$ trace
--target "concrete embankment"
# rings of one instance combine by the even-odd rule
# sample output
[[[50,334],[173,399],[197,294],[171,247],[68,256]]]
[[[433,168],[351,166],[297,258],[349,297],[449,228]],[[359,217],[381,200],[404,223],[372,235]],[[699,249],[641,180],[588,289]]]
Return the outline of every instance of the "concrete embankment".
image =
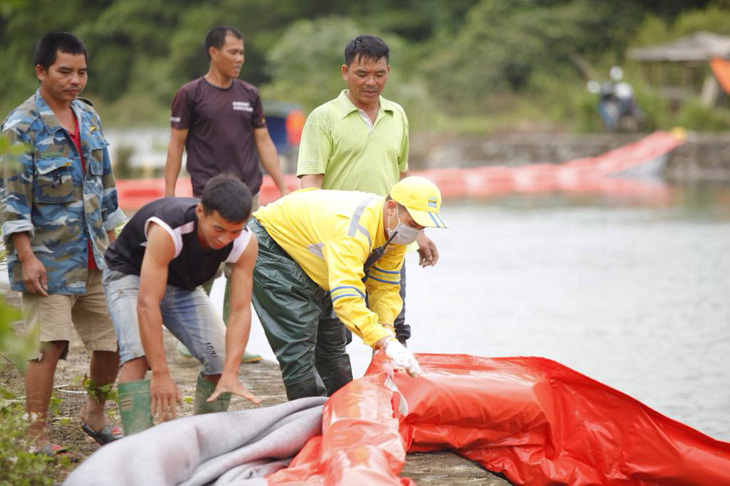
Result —
[[[586,157],[594,157],[639,140],[647,134],[588,134],[582,135],[539,133],[511,133],[502,135],[484,135],[459,136],[424,134],[417,134],[412,137],[410,161],[413,170],[452,167],[468,168],[489,165],[515,167],[533,164],[550,163],[559,163]],[[666,177],[673,180],[720,179],[730,180],[730,133],[716,134],[698,134],[688,133],[686,142],[668,155],[665,172]]]

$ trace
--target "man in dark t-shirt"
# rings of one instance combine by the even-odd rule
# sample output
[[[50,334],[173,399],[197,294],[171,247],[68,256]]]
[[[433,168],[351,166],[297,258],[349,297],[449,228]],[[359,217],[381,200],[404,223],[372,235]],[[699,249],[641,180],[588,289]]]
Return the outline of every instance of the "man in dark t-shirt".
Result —
[[[171,123],[173,133],[188,132],[184,142],[187,153],[187,169],[190,174],[194,196],[199,197],[207,180],[219,173],[232,173],[244,182],[254,194],[258,194],[262,181],[262,173],[259,167],[254,133],[261,128],[263,134],[268,136],[258,91],[254,86],[244,81],[236,79],[226,88],[221,88],[210,83],[204,76],[182,86],[173,99]],[[174,192],[174,188],[168,185],[168,192]],[[170,165],[168,158],[168,170]]]
[[[219,26],[208,31],[205,41],[206,54],[210,61],[208,74],[182,86],[173,99],[171,119],[171,133],[165,168],[166,196],[174,196],[176,183],[181,167],[183,149],[187,150],[187,169],[191,176],[194,196],[199,197],[208,179],[219,173],[232,173],[241,179],[249,188],[254,196],[254,206],[257,206],[257,198],[262,178],[258,159],[283,194],[287,192],[282,171],[279,166],[277,152],[267,128],[257,88],[251,84],[237,78],[244,63],[244,44],[241,34],[231,27]]]
[[[257,241],[245,226],[251,212],[251,193],[245,185],[233,175],[219,175],[209,180],[203,191],[201,200],[193,198],[163,198],[147,204],[137,212],[105,254],[104,285],[109,310],[119,345],[121,366],[118,391],[120,409],[125,435],[138,432],[152,425],[153,415],[161,422],[175,417],[180,395],[167,367],[162,340],[162,324],[183,343],[205,367],[198,377],[194,406],[195,414],[227,410],[231,392],[258,404],[260,399],[248,391],[238,378],[238,367],[249,336],[251,321],[252,274],[258,251]],[[230,280],[232,289],[231,310],[226,327],[200,285],[211,279],[224,261],[233,265]],[[152,371],[150,381],[143,380],[148,369]]]

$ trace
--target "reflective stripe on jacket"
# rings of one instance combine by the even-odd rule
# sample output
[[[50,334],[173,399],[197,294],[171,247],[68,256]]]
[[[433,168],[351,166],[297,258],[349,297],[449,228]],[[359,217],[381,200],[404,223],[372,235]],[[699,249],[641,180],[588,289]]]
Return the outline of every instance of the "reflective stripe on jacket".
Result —
[[[364,272],[363,266],[372,251],[386,242],[383,220],[384,197],[355,191],[330,191],[311,188],[297,191],[258,210],[254,215],[269,234],[302,268],[321,288],[330,291],[335,313],[348,328],[360,336],[367,345],[372,346],[383,337],[392,336],[392,325],[402,306],[400,295],[400,270],[408,246],[402,245],[390,245],[387,251],[370,270],[368,277],[363,283]],[[367,294],[369,309],[365,300]]]

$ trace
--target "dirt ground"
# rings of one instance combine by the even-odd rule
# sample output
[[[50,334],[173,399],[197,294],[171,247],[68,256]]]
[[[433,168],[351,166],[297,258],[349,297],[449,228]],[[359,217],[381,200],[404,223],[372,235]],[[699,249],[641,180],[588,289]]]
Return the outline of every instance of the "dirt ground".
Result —
[[[61,484],[74,468],[100,447],[82,431],[78,414],[87,393],[78,384],[88,370],[88,355],[79,342],[73,341],[67,361],[60,361],[55,376],[54,397],[60,399],[58,413],[52,417],[49,428],[49,434],[52,441],[70,448],[72,461],[69,467],[60,466],[55,469],[54,484]],[[418,485],[448,485],[452,486],[473,485],[509,485],[510,483],[490,473],[474,463],[449,452],[409,454],[401,475],[413,479]],[[286,401],[284,388],[277,363],[265,362],[241,365],[240,374],[243,383],[263,400],[261,406],[270,406]],[[180,416],[192,415],[192,401],[199,364],[195,359],[181,357],[176,351],[176,340],[165,331],[165,344],[168,361],[172,375],[178,384],[184,401],[178,412]],[[23,395],[24,379],[20,371],[6,360],[0,359],[0,381],[12,392],[19,396]],[[248,401],[234,396],[229,410],[240,410],[254,407]],[[118,414],[112,405],[111,421],[119,424]]]

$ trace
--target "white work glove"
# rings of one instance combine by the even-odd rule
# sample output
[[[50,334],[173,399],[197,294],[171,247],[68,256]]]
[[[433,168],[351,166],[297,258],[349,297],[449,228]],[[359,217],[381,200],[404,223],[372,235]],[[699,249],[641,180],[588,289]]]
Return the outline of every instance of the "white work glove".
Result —
[[[387,338],[384,349],[386,355],[393,363],[395,369],[404,369],[412,377],[417,377],[422,373],[419,365],[413,354],[409,351],[395,338]]]

